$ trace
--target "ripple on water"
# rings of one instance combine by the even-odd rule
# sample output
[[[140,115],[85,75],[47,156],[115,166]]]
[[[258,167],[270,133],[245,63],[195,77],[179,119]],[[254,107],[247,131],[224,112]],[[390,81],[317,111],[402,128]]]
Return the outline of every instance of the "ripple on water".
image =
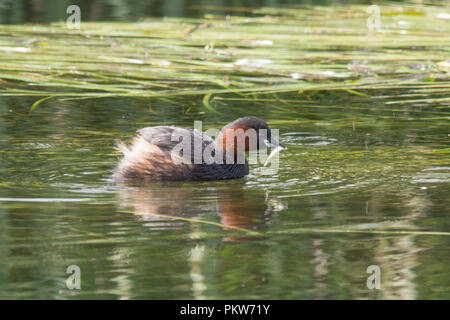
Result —
[[[282,134],[283,138],[283,142],[287,144],[305,145],[316,146],[320,146],[332,144],[332,143],[337,141],[337,139],[327,137],[318,135],[309,135],[312,133],[304,132],[294,132],[290,133]]]
[[[444,170],[448,170],[448,168],[444,167],[436,167],[432,168],[428,168],[421,171],[434,171],[432,172],[428,172],[420,173],[412,177],[411,183],[441,183],[450,182],[450,172],[434,172],[436,171],[444,169]]]

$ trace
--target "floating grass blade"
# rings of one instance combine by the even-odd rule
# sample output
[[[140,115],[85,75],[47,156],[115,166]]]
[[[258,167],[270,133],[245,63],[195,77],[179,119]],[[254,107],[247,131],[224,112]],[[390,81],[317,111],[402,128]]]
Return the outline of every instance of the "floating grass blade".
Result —
[[[82,30],[68,30],[64,22],[47,25],[2,25],[0,44],[0,95],[43,96],[55,95],[64,98],[98,98],[114,96],[137,97],[203,96],[203,104],[210,112],[219,113],[210,104],[213,95],[230,93],[254,100],[260,94],[333,90],[340,90],[360,96],[370,97],[364,90],[391,88],[418,90],[444,89],[450,87],[450,75],[448,71],[448,21],[437,18],[442,7],[424,4],[418,9],[404,3],[398,10],[398,4],[386,2],[383,7],[383,32],[371,33],[365,28],[367,19],[366,6],[334,6],[332,11],[319,6],[284,8],[242,8],[236,11],[236,16],[223,16],[207,15],[203,18],[152,18],[133,23],[117,22],[84,22]],[[442,99],[436,91],[428,91],[429,98]],[[251,13],[251,17],[237,16],[241,12]],[[397,25],[399,14],[405,23]],[[407,14],[416,11],[421,14]]]
[[[216,109],[211,106],[210,102],[211,96],[212,94],[210,93],[208,94],[206,94],[203,98],[203,103],[206,108],[210,111],[217,114],[221,115],[221,113],[216,110]]]
[[[40,99],[35,102],[34,102],[29,111],[29,115],[30,114],[36,109],[39,104],[53,97],[54,96],[47,96],[49,97],[45,97]]]

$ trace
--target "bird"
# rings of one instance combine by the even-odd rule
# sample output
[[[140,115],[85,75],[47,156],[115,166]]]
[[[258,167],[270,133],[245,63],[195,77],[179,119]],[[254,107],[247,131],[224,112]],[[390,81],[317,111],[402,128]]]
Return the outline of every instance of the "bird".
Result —
[[[137,131],[138,135],[134,138],[129,146],[121,141],[117,141],[117,149],[122,152],[124,156],[118,163],[113,171],[113,180],[118,182],[127,181],[206,181],[239,178],[246,176],[249,172],[248,162],[245,157],[245,151],[265,149],[269,144],[273,150],[267,159],[266,164],[273,155],[286,148],[272,136],[270,129],[266,122],[258,117],[246,116],[235,120],[223,127],[214,139],[198,130],[173,126],[157,126],[144,128]]]

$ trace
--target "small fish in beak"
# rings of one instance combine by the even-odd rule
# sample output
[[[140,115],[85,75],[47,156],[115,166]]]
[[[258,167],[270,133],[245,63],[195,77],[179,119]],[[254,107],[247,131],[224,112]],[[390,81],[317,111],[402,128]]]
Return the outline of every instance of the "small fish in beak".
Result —
[[[271,142],[267,141],[266,142],[267,144],[271,146],[272,150],[267,159],[265,163],[264,162],[264,167],[267,166],[267,165],[273,157],[281,151],[284,150],[288,149],[272,137]]]

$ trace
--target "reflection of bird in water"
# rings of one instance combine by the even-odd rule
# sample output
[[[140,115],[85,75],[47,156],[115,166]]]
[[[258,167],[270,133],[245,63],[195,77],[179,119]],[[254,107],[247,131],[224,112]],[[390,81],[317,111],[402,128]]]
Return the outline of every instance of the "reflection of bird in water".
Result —
[[[278,200],[269,198],[260,193],[245,192],[244,190],[234,190],[218,198],[218,211],[221,217],[221,222],[225,225],[225,229],[245,228],[246,229],[261,229],[271,217],[271,214],[278,210],[272,210],[272,203]],[[231,237],[226,237],[224,241],[245,241],[262,239],[261,237],[251,236],[245,235],[247,236]],[[280,207],[283,211],[287,206],[283,203],[280,203]]]
[[[118,194],[119,204],[122,209],[132,208],[133,213],[145,221],[145,225],[154,229],[168,229],[181,226],[180,220],[218,224],[211,221],[201,220],[200,216],[209,213],[218,213],[221,217],[220,222],[225,230],[241,230],[248,233],[244,236],[223,238],[227,241],[246,241],[260,238],[253,233],[262,228],[270,218],[272,214],[285,208],[285,204],[281,203],[274,208],[273,203],[278,201],[269,197],[260,191],[245,189],[240,185],[205,187],[182,186],[158,184],[152,184],[153,189],[127,187],[121,188]]]
[[[218,213],[221,218],[219,224],[225,229],[224,234],[237,229],[246,233],[242,236],[225,236],[222,241],[248,241],[261,239],[261,236],[255,236],[248,231],[255,231],[262,228],[265,224],[277,210],[272,210],[277,199],[268,198],[259,190],[244,189],[242,183],[210,186],[205,185],[200,186],[188,184],[184,185],[175,184],[165,185],[157,183],[152,185],[152,189],[146,188],[136,188],[124,187],[119,190],[118,195],[120,207],[125,210],[131,207],[134,214],[144,221],[145,225],[152,229],[158,230],[176,228],[181,228],[185,225],[179,221],[184,219],[192,222],[189,226],[189,238],[194,239],[202,237],[202,222],[212,222],[200,217],[209,213]],[[208,287],[203,269],[207,258],[205,242],[199,242],[195,241],[193,246],[187,248],[189,253],[187,259],[189,267],[189,275],[192,281],[192,294],[195,299],[205,299],[205,291]],[[284,208],[285,204],[280,204],[274,207]]]

